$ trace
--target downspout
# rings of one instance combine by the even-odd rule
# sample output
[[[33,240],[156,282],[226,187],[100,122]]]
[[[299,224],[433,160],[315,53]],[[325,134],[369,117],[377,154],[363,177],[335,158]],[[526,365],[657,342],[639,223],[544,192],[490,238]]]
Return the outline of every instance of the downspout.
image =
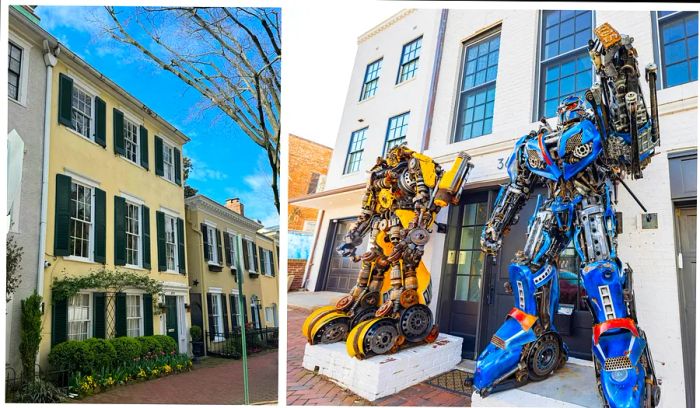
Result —
[[[430,137],[433,117],[434,113],[435,99],[444,46],[446,26],[449,12],[448,8],[441,11],[440,25],[439,28],[432,74],[431,79],[425,123],[422,136],[421,145],[421,153],[428,149],[430,142]]]
[[[48,185],[50,138],[51,110],[53,68],[57,62],[57,57],[61,50],[59,45],[52,51],[50,48],[48,40],[43,41],[44,56],[43,56],[46,67],[46,84],[45,91],[44,124],[42,163],[42,181],[40,205],[41,210],[40,214],[39,239],[39,259],[37,270],[36,292],[45,299],[43,291],[44,287],[45,257],[46,246],[45,242],[46,238],[47,211],[48,201]]]
[[[320,231],[322,223],[324,218],[325,210],[320,209],[319,215],[313,243],[311,248],[311,252],[308,259],[302,281],[301,288],[305,288],[308,282],[308,278],[313,262],[318,241],[320,235]]]

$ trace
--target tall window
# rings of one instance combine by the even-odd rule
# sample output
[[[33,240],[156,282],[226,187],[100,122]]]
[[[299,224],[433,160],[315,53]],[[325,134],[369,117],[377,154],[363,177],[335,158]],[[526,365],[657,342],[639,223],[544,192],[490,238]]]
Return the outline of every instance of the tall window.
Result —
[[[272,276],[272,270],[273,272],[272,265],[272,252],[269,250],[264,250],[264,257],[265,257],[264,261],[265,267],[265,271],[266,275],[271,276]]]
[[[163,165],[164,175],[163,177],[170,181],[175,182],[175,173],[173,148],[165,143],[163,143]]]
[[[556,110],[562,98],[572,95],[576,95],[582,98],[585,92],[592,84],[593,70],[588,51],[588,40],[592,38],[592,28],[593,12],[588,10],[581,11],[569,10],[547,10],[542,12],[542,34],[540,56],[540,95],[539,116],[552,117],[556,115]]]
[[[78,293],[70,298],[68,301],[68,340],[84,340],[91,337],[91,296],[87,293]]]
[[[662,11],[656,12],[658,22],[659,40],[663,86],[671,87],[698,80],[698,12]]]
[[[499,56],[500,40],[500,33],[488,37],[466,46],[462,78],[462,85],[459,97],[459,110],[455,140],[460,141],[492,133],[496,80]]]
[[[366,139],[366,133],[367,127],[356,131],[351,134],[350,144],[346,160],[345,168],[343,173],[346,174],[358,171],[360,167],[364,150],[364,143]]]
[[[8,96],[15,100],[19,100],[20,94],[20,81],[22,57],[23,50],[12,42],[9,42],[8,47],[8,56],[9,60],[8,65]]]
[[[177,244],[177,220],[173,217],[165,215],[165,242],[166,264],[167,270],[172,271],[178,271],[179,267],[177,263],[178,256],[177,251],[178,251]]]
[[[132,122],[125,118],[124,121],[124,134],[125,156],[128,160],[138,163],[139,147],[139,132],[138,125]]]
[[[239,327],[239,320],[240,316],[239,307],[239,303],[240,299],[238,294],[233,294],[231,298],[231,311],[232,327]],[[245,304],[243,307],[245,308]],[[245,324],[245,322],[242,323]]]
[[[212,326],[213,324],[214,337],[215,341],[223,341],[224,339],[223,315],[222,310],[222,295],[217,293],[218,294],[212,294],[212,303],[211,318],[213,319]]]
[[[70,245],[69,250],[71,255],[83,258],[90,258],[93,235],[93,189],[73,181],[71,185],[71,216],[69,228],[70,238]]]
[[[237,241],[237,237],[235,234],[229,233],[229,238],[230,246],[229,244],[230,256],[232,265],[238,265],[238,260],[236,251]]]
[[[128,265],[139,266],[141,265],[140,259],[141,237],[140,218],[141,206],[126,202],[126,255],[127,257],[126,262]]]
[[[397,82],[397,84],[414,77],[418,67],[418,63],[422,42],[422,37],[419,37],[403,46]]]
[[[93,124],[92,120],[93,116],[93,96],[83,89],[74,84],[72,96],[72,119],[73,129],[90,140],[93,137],[91,129]]]
[[[207,237],[208,245],[207,249],[208,253],[210,262],[211,263],[219,264],[217,249],[217,240],[218,238],[216,234],[216,229],[211,226],[207,226]]]
[[[258,268],[256,264],[256,260],[257,258],[255,254],[256,247],[255,246],[252,241],[248,240],[245,240],[245,244],[247,245],[248,259],[248,263],[247,267],[250,272],[256,273],[258,272]]]
[[[389,119],[384,149],[385,154],[394,146],[399,145],[405,141],[408,126],[409,112],[407,112],[400,115],[395,116]]]
[[[127,317],[127,336],[132,337],[136,337],[141,336],[143,332],[142,327],[143,324],[142,295],[126,295]]]
[[[360,101],[364,100],[375,95],[378,85],[379,77],[381,70],[383,59],[379,59],[369,64],[366,68],[363,84],[361,92]]]

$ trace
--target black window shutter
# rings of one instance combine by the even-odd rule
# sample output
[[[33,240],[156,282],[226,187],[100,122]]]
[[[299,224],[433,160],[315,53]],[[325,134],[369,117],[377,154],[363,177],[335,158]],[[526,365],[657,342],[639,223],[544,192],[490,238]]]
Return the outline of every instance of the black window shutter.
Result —
[[[162,176],[164,175],[163,162],[163,141],[160,137],[156,136],[154,138],[155,160],[155,167],[156,175]]]
[[[179,271],[182,275],[186,273],[185,257],[184,232],[184,220],[177,218],[177,235],[178,243],[177,241],[178,249],[178,259]]]
[[[69,252],[70,233],[69,235],[72,202],[71,197],[71,185],[72,181],[71,177],[60,174],[56,174],[55,216],[54,245],[54,256],[69,256]]]
[[[115,196],[114,201],[115,208],[114,209],[114,261],[115,265],[126,265],[126,201],[123,197]]]
[[[173,147],[174,159],[175,179],[175,183],[179,185],[181,185],[181,162],[180,164],[181,155],[179,149]]]
[[[255,243],[252,244],[253,260],[253,268],[254,268],[256,272],[260,272],[258,260],[257,248],[258,248]]]
[[[100,338],[106,338],[105,312],[105,293],[101,292],[93,292],[93,337]]]
[[[106,196],[105,191],[95,188],[95,216],[94,214],[95,229],[94,252],[93,257],[95,262],[104,264],[106,261]]]
[[[265,250],[261,247],[258,247],[258,251],[260,263],[260,268],[259,272],[263,274],[267,274],[268,272],[266,268],[264,253]]]
[[[224,247],[226,263],[227,265],[231,266],[233,265],[232,261],[231,252],[231,244],[230,235],[226,232],[224,232],[224,237],[223,235],[224,243]]]
[[[121,155],[125,155],[124,132],[124,113],[115,108],[114,107],[113,112],[113,127],[114,149],[115,153]]]
[[[98,97],[95,97],[95,142],[101,146],[106,148],[106,105],[105,101]]]
[[[272,270],[272,275],[273,277],[276,276],[276,264],[275,257],[273,253],[274,252],[270,252],[270,262]]]
[[[143,254],[142,261],[144,269],[151,269],[151,244],[150,233],[150,209],[146,206],[141,206],[142,222],[142,230],[143,234],[142,241],[142,250]]]
[[[211,293],[207,293],[207,305],[208,323],[209,335],[210,341],[213,341],[215,337],[214,328],[214,316],[212,315],[213,305],[213,296]]]
[[[229,320],[228,309],[227,300],[226,296],[223,294],[219,296],[221,296],[222,306],[223,319],[223,324],[224,336],[226,337],[229,332]]]
[[[67,299],[61,299],[59,300],[54,300],[52,307],[52,327],[51,331],[52,335],[51,342],[52,347],[67,340],[68,318],[68,303]]]
[[[58,119],[59,123],[68,127],[73,128],[72,121],[72,105],[73,79],[61,73],[59,76],[59,100]]]
[[[165,245],[165,221],[164,212],[156,211],[157,234],[158,268],[159,271],[163,271],[167,270],[167,265]]]
[[[222,257],[223,257],[222,245],[221,240],[221,235],[220,230],[216,229],[215,231],[216,235],[217,251],[217,256],[218,254],[217,260],[220,265],[224,264]]]
[[[203,240],[203,246],[204,256],[206,261],[210,261],[209,254],[208,230],[208,228],[206,224],[202,223],[201,225],[201,229]]]
[[[122,337],[127,335],[127,329],[126,306],[126,294],[122,292],[116,293],[115,310],[115,337]]]
[[[237,309],[236,296],[231,294],[229,296],[231,323],[231,325],[232,329],[238,327],[236,312]]]
[[[149,169],[148,144],[148,131],[145,127],[141,125],[139,130],[140,136],[140,161],[141,166],[148,170]]]
[[[241,268],[245,271],[249,271],[249,260],[248,245],[248,240],[243,238],[242,243],[242,247],[244,262],[243,268]]]
[[[246,325],[248,321],[248,312],[246,296],[244,295],[242,295],[242,308],[244,317],[243,320],[243,324]]]
[[[144,318],[143,322],[144,332],[144,336],[149,336],[153,335],[153,300],[151,294],[143,294],[143,314]]]

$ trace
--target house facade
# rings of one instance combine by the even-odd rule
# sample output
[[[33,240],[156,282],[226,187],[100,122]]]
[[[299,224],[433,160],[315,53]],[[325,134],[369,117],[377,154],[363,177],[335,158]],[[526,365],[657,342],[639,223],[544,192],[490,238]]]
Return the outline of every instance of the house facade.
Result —
[[[212,342],[223,341],[244,323],[254,328],[277,327],[278,292],[276,242],[257,232],[264,227],[258,222],[245,217],[243,204],[237,199],[229,199],[225,206],[203,195],[197,195],[186,199],[187,214],[186,218],[188,265],[191,302],[192,324],[201,327]],[[239,289],[238,275],[242,276],[242,293]]]
[[[44,158],[45,124],[44,120],[47,76],[50,69],[44,61],[43,37],[32,28],[40,21],[30,6],[11,6],[9,10],[8,91],[8,164],[7,183],[8,223],[9,227],[8,238],[12,237],[23,253],[19,272],[21,283],[7,304],[5,364],[17,370],[20,366],[19,357],[21,302],[35,291],[40,262],[39,250],[42,200],[42,163]]]
[[[659,104],[661,147],[641,179],[627,183],[647,208],[645,214],[623,188],[617,192],[618,209],[622,214],[622,231],[618,239],[619,258],[633,267],[637,309],[641,327],[646,331],[653,352],[658,377],[662,378],[665,405],[694,407],[695,258],[697,123],[697,12],[555,10],[407,10],[393,16],[359,38],[357,56],[324,192],[292,200],[292,204],[323,209],[318,227],[319,240],[312,252],[306,289],[347,292],[355,283],[358,267],[333,251],[357,215],[365,180],[365,171],[386,148],[403,141],[448,167],[461,150],[469,153],[475,166],[460,204],[441,212],[436,222],[445,226],[443,233],[434,228],[423,259],[432,274],[433,301],[430,306],[442,331],[464,338],[463,358],[473,359],[484,348],[512,305],[512,297],[504,291],[508,265],[515,252],[523,247],[527,222],[514,225],[495,261],[485,261],[479,247],[479,236],[501,184],[507,178],[505,163],[517,139],[536,127],[540,116],[553,120],[554,110],[563,96],[580,93],[593,83],[594,75],[586,50],[595,27],[606,21],[622,33],[634,36],[641,66],[652,61],[659,65]],[[578,272],[578,261],[571,249],[560,260],[561,309],[556,319],[573,357],[590,359],[591,318],[584,301],[585,293]],[[416,55],[415,38],[423,38],[413,79],[402,81]],[[521,220],[533,213],[536,193],[522,211]]]
[[[51,44],[60,47],[57,63],[53,70],[50,98],[50,137],[45,251],[46,257],[42,289],[44,300],[43,336],[40,348],[40,359],[43,367],[51,346],[67,340],[80,340],[92,337],[137,336],[157,334],[169,335],[175,339],[181,352],[188,352],[190,315],[185,305],[190,304],[185,247],[185,208],[182,181],[181,148],[189,139],[170,124],[49,35],[44,34]],[[56,297],[52,289],[61,279],[111,272],[117,272],[153,279],[162,285],[162,294],[154,295],[141,288],[125,285],[116,289],[81,287],[78,293],[68,299]]]

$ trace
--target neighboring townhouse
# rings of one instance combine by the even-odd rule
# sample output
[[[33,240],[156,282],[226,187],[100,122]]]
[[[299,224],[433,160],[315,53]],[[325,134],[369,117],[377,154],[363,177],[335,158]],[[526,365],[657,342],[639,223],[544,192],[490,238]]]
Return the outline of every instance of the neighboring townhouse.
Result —
[[[695,287],[697,184],[697,83],[698,12],[531,10],[406,10],[359,37],[357,57],[324,192],[291,200],[291,204],[316,208],[326,213],[317,226],[319,237],[312,251],[306,289],[346,292],[355,284],[358,266],[340,258],[334,250],[357,215],[367,170],[387,147],[403,139],[411,147],[428,155],[448,167],[461,150],[469,153],[475,166],[460,204],[441,212],[436,221],[447,228],[433,231],[423,259],[432,275],[433,311],[442,331],[464,338],[463,358],[473,359],[486,346],[513,303],[502,284],[508,279],[508,266],[516,250],[523,249],[528,217],[534,212],[536,193],[522,211],[521,220],[504,239],[503,248],[495,263],[484,262],[478,239],[501,185],[507,178],[505,163],[517,139],[538,126],[537,120],[544,116],[552,121],[559,99],[571,93],[581,94],[595,79],[586,48],[595,27],[606,21],[621,32],[633,36],[642,70],[646,63],[655,62],[659,69],[659,105],[661,146],[641,179],[627,183],[648,209],[647,217],[624,189],[618,188],[618,211],[622,212],[618,251],[621,260],[633,267],[636,302],[641,327],[646,331],[656,362],[657,375],[663,380],[664,405],[694,407]],[[591,321],[574,251],[569,249],[560,260],[560,309],[556,319],[572,356],[591,360]],[[393,72],[400,71],[397,54],[421,32],[424,39],[414,83],[394,86]],[[397,114],[409,111],[411,121],[396,120]],[[383,60],[377,76],[372,65]],[[411,98],[403,94],[413,88]]]
[[[10,6],[9,11],[8,75],[8,111],[7,170],[8,238],[12,237],[17,245],[22,248],[23,254],[19,272],[21,283],[7,304],[5,361],[7,366],[19,371],[20,363],[19,356],[21,302],[36,290],[38,273],[40,266],[40,226],[42,202],[42,163],[45,158],[44,143],[49,138],[45,130],[45,105],[47,76],[52,70],[44,61],[43,36],[33,29],[39,21],[31,6]]]
[[[209,343],[223,341],[238,330],[242,322],[256,328],[276,325],[276,318],[271,321],[264,320],[266,308],[278,304],[277,282],[276,275],[277,261],[274,252],[274,241],[257,233],[263,225],[244,216],[244,205],[237,199],[229,199],[224,206],[207,197],[199,194],[186,199],[186,218],[188,265],[191,302],[192,324],[200,327],[206,333]],[[239,273],[243,281],[241,294],[237,278]],[[238,308],[241,301],[244,307]]]
[[[289,135],[289,153],[288,196],[289,200],[323,191],[331,155],[333,150],[329,147],[294,135]],[[314,237],[314,233],[319,213],[318,209],[308,208],[288,204],[288,286],[290,290],[296,290],[300,288],[307,268],[307,261]]]
[[[188,352],[190,316],[187,306],[190,302],[186,265],[184,220],[185,216],[181,151],[188,138],[121,87],[97,71],[61,43],[58,61],[52,75],[48,185],[48,201],[46,232],[46,267],[43,278],[44,313],[40,360],[43,366],[51,346],[67,340],[80,340],[92,337],[110,337],[167,334],[175,339],[181,352]],[[53,295],[51,286],[65,277],[85,276],[98,271],[122,271],[135,276],[146,276],[162,284],[163,292],[158,299],[142,288],[121,281],[112,289],[81,287],[79,293],[67,300]],[[57,40],[44,32],[48,42],[55,46]]]

